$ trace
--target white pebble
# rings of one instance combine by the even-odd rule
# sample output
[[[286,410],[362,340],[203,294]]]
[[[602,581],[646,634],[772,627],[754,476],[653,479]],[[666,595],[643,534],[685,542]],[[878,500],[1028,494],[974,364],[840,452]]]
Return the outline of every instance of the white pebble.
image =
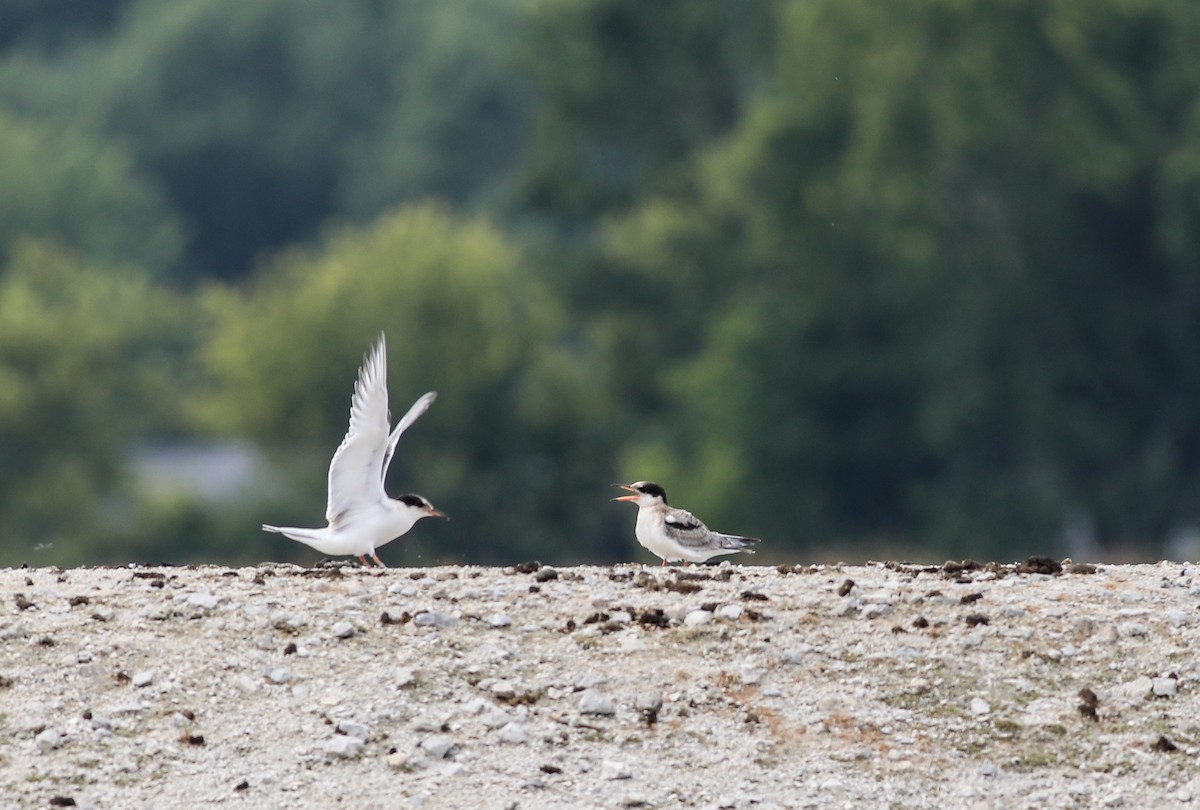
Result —
[[[628,779],[632,777],[632,772],[628,765],[619,761],[609,760],[604,760],[601,765],[601,775],[603,779],[610,780],[617,780]]]
[[[615,714],[615,705],[609,697],[594,689],[589,689],[582,692],[578,707],[580,712],[585,714],[609,716]]]
[[[1166,677],[1152,678],[1152,688],[1153,694],[1157,697],[1174,697],[1177,693],[1177,687],[1178,683],[1175,678]]]
[[[186,601],[189,606],[200,608],[206,610],[213,610],[218,606],[219,598],[211,593],[193,593],[188,596]]]
[[[428,627],[447,628],[454,627],[457,623],[457,619],[453,616],[443,613],[431,611],[427,611],[416,615],[413,620],[414,625],[420,627]]]
[[[492,684],[489,691],[498,699],[503,700],[507,700],[513,698],[516,693],[515,687],[510,681],[504,680],[498,680]]]
[[[35,736],[35,744],[40,752],[45,753],[58,748],[63,743],[63,736],[58,730],[47,728]]]
[[[527,738],[526,733],[520,724],[513,722],[509,722],[501,728],[499,735],[500,739],[504,742],[512,744],[524,744]]]
[[[420,748],[435,759],[443,759],[450,756],[455,746],[454,740],[447,735],[437,734],[424,739],[420,744]]]
[[[323,748],[328,755],[344,758],[352,758],[357,756],[362,750],[364,745],[363,741],[355,737],[340,735],[337,735],[325,741]]]
[[[132,686],[140,688],[148,686],[153,682],[154,674],[149,671],[142,671],[134,675],[132,679]]]
[[[742,605],[732,604],[720,606],[716,612],[716,616],[721,619],[729,621],[736,621],[741,617],[743,610]]]
[[[713,613],[708,611],[696,609],[689,612],[684,619],[685,626],[694,627],[705,625],[711,622],[713,618]]]

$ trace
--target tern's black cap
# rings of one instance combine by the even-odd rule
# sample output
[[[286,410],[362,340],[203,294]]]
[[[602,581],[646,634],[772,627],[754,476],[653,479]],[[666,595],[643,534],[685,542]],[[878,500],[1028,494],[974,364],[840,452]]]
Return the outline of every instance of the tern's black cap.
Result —
[[[664,488],[658,484],[653,482],[644,481],[633,484],[632,488],[644,494],[654,497],[661,498],[664,503],[667,503],[667,494]]]

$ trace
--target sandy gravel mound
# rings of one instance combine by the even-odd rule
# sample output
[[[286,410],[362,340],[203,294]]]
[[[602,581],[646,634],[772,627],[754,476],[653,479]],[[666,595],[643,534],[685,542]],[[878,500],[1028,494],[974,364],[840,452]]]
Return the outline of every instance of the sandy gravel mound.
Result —
[[[283,566],[0,570],[0,802],[4,807],[491,808],[733,808],[1200,807],[1200,703],[1196,686],[1200,581],[1192,564],[1089,567],[1034,560],[1026,566],[714,567],[445,568],[372,570]]]

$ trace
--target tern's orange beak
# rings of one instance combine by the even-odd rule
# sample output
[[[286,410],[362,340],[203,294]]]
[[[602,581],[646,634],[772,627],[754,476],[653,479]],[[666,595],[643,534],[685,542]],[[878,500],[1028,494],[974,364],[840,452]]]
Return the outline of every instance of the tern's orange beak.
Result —
[[[633,493],[634,494],[617,497],[610,500],[615,501],[623,501],[628,502],[637,501],[640,497],[641,493],[631,487],[630,485],[617,484],[615,486]]]
[[[448,516],[439,510],[431,506],[426,510],[429,516],[436,517],[440,517],[449,520]]]

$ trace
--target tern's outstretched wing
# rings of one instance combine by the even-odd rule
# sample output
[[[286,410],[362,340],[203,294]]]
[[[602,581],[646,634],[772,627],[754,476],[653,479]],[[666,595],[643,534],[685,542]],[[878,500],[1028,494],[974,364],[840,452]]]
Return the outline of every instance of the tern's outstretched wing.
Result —
[[[436,392],[430,391],[425,394],[414,403],[393,430],[388,438],[379,473],[381,485],[384,480],[398,442],[402,434],[427,410],[437,397]]]
[[[328,499],[326,519],[332,524],[359,508],[379,504],[386,498],[380,473],[381,463],[388,446],[389,413],[386,374],[386,348],[385,339],[382,332],[375,347],[366,355],[357,380],[350,410],[349,429],[331,462],[328,475]]]

